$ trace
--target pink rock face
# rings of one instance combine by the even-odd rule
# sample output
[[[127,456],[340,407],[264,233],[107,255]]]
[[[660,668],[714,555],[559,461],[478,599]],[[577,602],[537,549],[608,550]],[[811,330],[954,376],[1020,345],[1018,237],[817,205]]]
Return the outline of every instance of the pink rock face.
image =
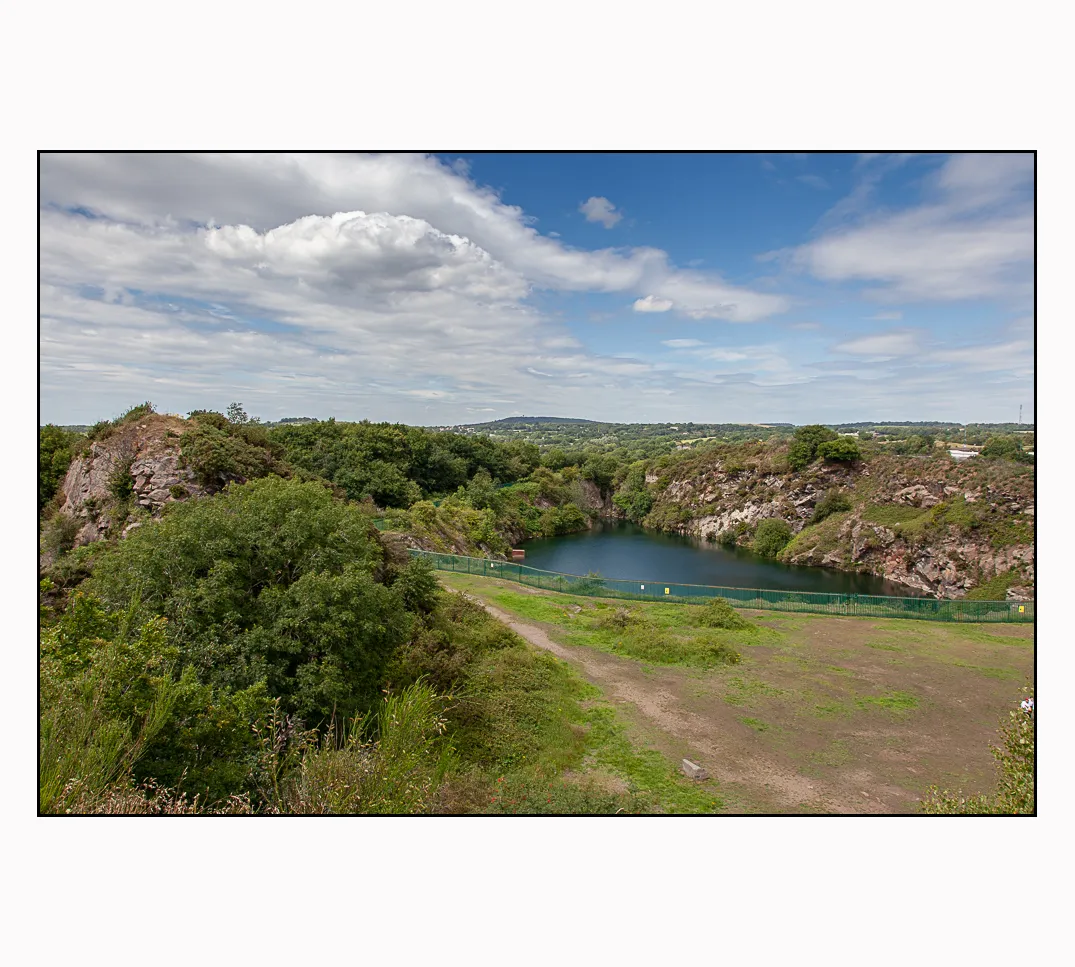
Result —
[[[191,471],[181,466],[179,437],[184,428],[184,421],[174,417],[159,416],[143,424],[120,427],[104,440],[91,444],[88,454],[73,459],[62,486],[64,501],[59,511],[84,522],[76,538],[76,544],[89,543],[109,534],[115,525],[122,525],[125,521],[112,521],[104,509],[115,503],[111,490],[116,474],[128,473],[131,479],[133,502],[155,514],[167,503],[189,496],[200,496],[206,492],[196,481]]]

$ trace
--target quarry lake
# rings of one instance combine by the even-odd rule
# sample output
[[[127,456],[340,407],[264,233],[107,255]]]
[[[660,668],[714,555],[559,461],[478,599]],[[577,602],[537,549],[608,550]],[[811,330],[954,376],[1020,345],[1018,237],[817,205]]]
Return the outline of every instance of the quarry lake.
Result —
[[[827,568],[785,565],[740,548],[728,548],[690,538],[648,530],[627,522],[599,521],[592,530],[553,538],[528,540],[520,545],[526,552],[524,564],[534,568],[578,575],[597,572],[604,578],[744,588],[911,597],[924,596],[913,589],[872,575],[847,572]]]

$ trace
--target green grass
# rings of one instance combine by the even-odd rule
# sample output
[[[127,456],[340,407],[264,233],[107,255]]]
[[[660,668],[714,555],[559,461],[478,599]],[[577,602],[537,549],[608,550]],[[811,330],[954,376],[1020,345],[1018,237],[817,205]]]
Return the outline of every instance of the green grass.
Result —
[[[919,703],[917,698],[905,692],[898,691],[885,695],[863,697],[856,700],[856,705],[861,709],[879,708],[897,712],[904,712],[917,708]]]
[[[1030,648],[1034,645],[1033,636],[1022,637],[992,634],[973,625],[967,624],[954,624],[945,627],[947,631],[955,637],[979,644],[997,644],[1017,647]]]
[[[715,812],[724,806],[711,785],[694,783],[677,773],[672,762],[656,751],[634,747],[613,707],[604,702],[601,693],[566,664],[521,642],[486,655],[472,675],[470,687],[456,699],[454,741],[465,776],[456,780],[469,789],[466,811],[528,813]],[[587,779],[594,766],[622,780],[627,792],[610,792]],[[565,780],[566,772],[578,774]]]
[[[775,646],[783,639],[780,632],[750,624],[739,630],[703,627],[706,608],[662,603],[633,603],[625,607],[562,594],[548,595],[518,592],[477,579],[466,581],[453,574],[451,585],[479,589],[490,603],[517,618],[544,624],[555,639],[565,644],[587,647],[654,665],[708,669],[738,663],[742,647]]]
[[[745,717],[740,719],[742,723],[759,732],[767,731],[770,728],[768,724],[756,718],[749,717]]]
[[[892,645],[874,642],[865,642],[866,647],[879,650],[883,650],[897,652],[903,652],[905,649]]]
[[[1020,577],[1019,573],[1014,570],[1008,570],[979,585],[966,594],[967,600],[1005,601],[1008,587],[1016,583]]]
[[[700,782],[682,777],[665,757],[658,752],[647,749],[639,749],[630,742],[622,725],[618,723],[614,709],[606,704],[593,708],[590,714],[592,760],[623,778],[630,790],[662,811],[672,813],[703,813],[720,811],[724,803],[716,794],[710,779]]]
[[[906,524],[928,514],[928,510],[911,506],[892,504],[872,504],[867,506],[862,515],[865,521],[891,528]]]
[[[727,684],[730,691],[724,696],[724,701],[728,704],[735,706],[752,705],[762,698],[783,695],[785,690],[756,679],[747,679],[737,676],[729,679]]]

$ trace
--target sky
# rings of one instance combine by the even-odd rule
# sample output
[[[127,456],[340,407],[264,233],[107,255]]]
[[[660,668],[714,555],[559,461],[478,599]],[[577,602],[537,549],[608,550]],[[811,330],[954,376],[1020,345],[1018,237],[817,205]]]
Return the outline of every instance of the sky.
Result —
[[[520,415],[566,416],[618,422],[845,422],[875,420],[994,422],[1033,421],[1034,159],[1030,154],[476,154],[472,155],[50,154],[40,155],[40,421],[75,425],[112,417],[147,398],[162,412],[218,409],[235,400],[264,421],[294,416],[449,425]]]

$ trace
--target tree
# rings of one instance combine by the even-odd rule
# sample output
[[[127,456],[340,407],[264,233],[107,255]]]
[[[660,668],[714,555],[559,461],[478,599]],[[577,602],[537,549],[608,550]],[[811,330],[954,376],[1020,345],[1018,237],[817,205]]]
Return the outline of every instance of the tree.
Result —
[[[378,693],[387,661],[409,634],[412,618],[402,597],[408,588],[421,597],[420,579],[390,589],[375,579],[384,567],[382,550],[370,533],[368,516],[358,507],[336,499],[322,486],[272,477],[232,486],[214,498],[178,504],[155,525],[139,529],[101,558],[87,588],[115,610],[137,598],[139,618],[163,617],[181,665],[193,667],[201,683],[237,691],[265,682],[270,696],[281,699],[285,711],[298,714],[314,726],[335,714],[344,719],[365,710]]]
[[[775,557],[790,542],[792,535],[790,528],[787,523],[779,519],[769,518],[760,522],[755,533],[754,544],[754,551],[762,556]]]
[[[796,428],[789,453],[789,464],[793,470],[801,470],[813,463],[817,456],[819,446],[825,442],[837,440],[839,436],[831,429],[821,425],[808,425]]]
[[[851,463],[862,459],[862,454],[856,442],[850,438],[841,438],[819,444],[816,455],[827,462],[836,462]]]
[[[1022,463],[1029,463],[1032,459],[1027,453],[1023,451],[1021,442],[1016,436],[999,436],[989,438],[981,451],[981,456],[987,458],[1004,459]]]
[[[39,512],[53,498],[66,474],[72,459],[72,449],[78,439],[78,435],[51,424],[39,429]]]
[[[256,423],[261,422],[256,418],[251,418],[247,414],[240,403],[236,402],[231,402],[227,408],[226,414],[229,422],[238,425],[244,425],[248,423]]]

